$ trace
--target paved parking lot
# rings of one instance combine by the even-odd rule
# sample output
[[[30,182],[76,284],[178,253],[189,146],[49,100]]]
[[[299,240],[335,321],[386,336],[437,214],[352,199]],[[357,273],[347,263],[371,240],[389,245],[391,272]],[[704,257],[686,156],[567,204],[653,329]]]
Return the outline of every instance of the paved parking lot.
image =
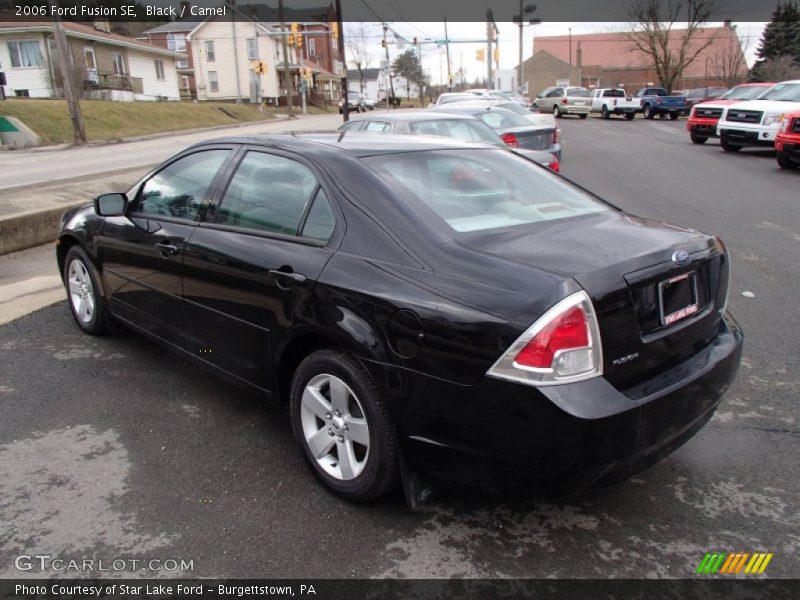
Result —
[[[770,152],[749,151],[727,156],[713,141],[701,147],[690,144],[682,122],[563,119],[564,174],[629,211],[721,234],[732,252],[734,271],[730,307],[746,330],[745,357],[738,379],[710,424],[675,454],[627,482],[560,501],[538,499],[527,494],[453,489],[419,512],[408,511],[399,492],[371,504],[355,506],[336,500],[318,486],[295,448],[285,412],[268,407],[134,334],[102,339],[85,336],[71,322],[66,304],[60,302],[0,327],[0,578],[26,575],[13,566],[19,554],[47,554],[64,558],[193,559],[193,570],[130,573],[214,577],[691,577],[706,551],[774,552],[766,577],[800,577],[800,459],[797,403],[800,379],[796,294],[800,271],[800,215],[797,198],[800,173],[780,172]]]

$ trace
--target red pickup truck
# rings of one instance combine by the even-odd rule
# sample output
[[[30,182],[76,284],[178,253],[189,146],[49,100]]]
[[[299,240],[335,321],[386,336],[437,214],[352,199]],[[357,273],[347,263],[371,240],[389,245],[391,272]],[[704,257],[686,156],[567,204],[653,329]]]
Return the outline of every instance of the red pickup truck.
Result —
[[[719,98],[696,104],[692,107],[686,126],[687,130],[690,134],[691,141],[696,144],[705,143],[709,137],[717,137],[716,131],[717,123],[723,111],[724,107],[738,101],[755,99],[759,95],[774,85],[774,83],[750,83],[735,86]]]
[[[775,142],[776,155],[777,161],[780,167],[786,169],[795,169],[800,167],[800,112],[789,113],[784,116],[780,131],[776,137]]]

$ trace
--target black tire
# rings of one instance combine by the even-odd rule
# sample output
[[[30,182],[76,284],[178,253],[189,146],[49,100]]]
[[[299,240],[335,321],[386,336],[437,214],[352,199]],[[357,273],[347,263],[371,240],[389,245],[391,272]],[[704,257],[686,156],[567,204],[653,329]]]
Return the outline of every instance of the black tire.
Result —
[[[788,153],[784,152],[776,152],[776,158],[779,166],[783,169],[796,169],[800,166],[800,162],[791,160]]]
[[[586,119],[588,116],[588,114],[582,113],[581,113],[578,115],[580,119]]]
[[[676,120],[679,118],[680,114],[681,113],[675,112],[670,112],[669,115],[671,120]]]
[[[690,134],[691,141],[695,144],[703,144],[707,141],[708,137],[698,136],[696,133],[692,132]]]
[[[647,119],[652,120],[655,116],[655,114],[653,110],[649,104],[644,106],[643,111],[644,118]]]
[[[554,105],[553,112],[554,117],[557,118],[561,118],[562,116],[562,114],[558,105]]]
[[[334,350],[321,350],[311,354],[303,360],[293,375],[290,396],[290,415],[293,432],[304,459],[319,480],[329,491],[346,500],[356,502],[364,502],[375,499],[392,489],[399,482],[399,454],[394,426],[379,389],[369,374],[358,361],[342,351]],[[357,398],[369,431],[369,450],[366,456],[366,463],[359,475],[349,480],[337,478],[327,472],[312,454],[304,433],[301,409],[303,393],[308,383],[314,378],[323,375],[333,376],[343,381]],[[321,418],[323,430],[326,426]]]
[[[725,152],[739,152],[742,148],[742,146],[735,145],[730,143],[726,140],[723,137],[720,141],[720,145]]]
[[[63,264],[64,281],[69,309],[77,325],[85,332],[91,335],[103,335],[109,333],[110,329],[109,324],[110,315],[108,314],[93,265],[85,251],[79,245],[73,245],[67,253]],[[83,311],[79,314],[78,309],[75,305],[77,300],[73,300],[71,289],[72,284],[86,294],[84,302],[91,302],[93,306],[91,313],[91,317]],[[73,273],[79,273],[84,282],[82,288],[78,279],[71,277]],[[84,285],[87,279],[90,285]]]
[[[626,113],[625,114],[625,118],[628,120],[633,120],[635,117],[635,112],[628,112]]]
[[[601,117],[606,120],[610,119],[611,114],[608,109],[605,105],[602,108],[601,113]]]

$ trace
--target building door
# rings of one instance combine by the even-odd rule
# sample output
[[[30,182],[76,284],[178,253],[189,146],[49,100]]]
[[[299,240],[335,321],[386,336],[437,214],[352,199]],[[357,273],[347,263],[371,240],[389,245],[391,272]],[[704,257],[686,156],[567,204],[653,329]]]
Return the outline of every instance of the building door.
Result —
[[[96,66],[95,50],[91,47],[84,47],[84,64],[86,73],[84,79],[92,82],[96,84],[98,83],[98,74]]]

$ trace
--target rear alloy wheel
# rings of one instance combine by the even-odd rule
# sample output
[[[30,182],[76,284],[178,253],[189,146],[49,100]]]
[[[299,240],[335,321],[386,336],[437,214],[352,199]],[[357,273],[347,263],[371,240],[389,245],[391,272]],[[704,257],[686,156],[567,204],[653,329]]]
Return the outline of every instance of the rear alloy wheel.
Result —
[[[723,138],[720,142],[720,145],[723,150],[727,152],[739,152],[742,148],[742,146],[732,144]]]
[[[679,113],[675,112],[670,112],[669,115],[671,120],[677,120],[679,117]]]
[[[693,132],[692,133],[691,131],[690,136],[691,141],[695,144],[703,144],[707,141],[707,137],[700,136]]]
[[[784,152],[777,152],[776,155],[777,161],[779,166],[784,169],[796,169],[800,166],[800,162],[791,160],[788,153]]]
[[[610,113],[607,107],[603,105],[601,112],[601,117],[604,119],[610,119]]]
[[[349,501],[367,501],[378,497],[393,487],[398,477],[398,455],[395,429],[379,390],[365,369],[349,355],[333,350],[322,350],[311,354],[300,365],[293,376],[290,400],[290,412],[293,431],[307,463],[320,481],[335,494]]]
[[[558,105],[554,105],[553,112],[554,117],[557,118],[561,118],[562,114]]]
[[[78,326],[84,331],[92,335],[100,335],[108,332],[108,325],[106,312],[102,298],[98,292],[99,288],[92,269],[90,260],[84,251],[77,245],[69,249],[64,262],[64,278],[70,310]]]
[[[651,105],[646,105],[643,110],[643,114],[645,119],[653,119],[655,115],[653,109],[649,106]]]

